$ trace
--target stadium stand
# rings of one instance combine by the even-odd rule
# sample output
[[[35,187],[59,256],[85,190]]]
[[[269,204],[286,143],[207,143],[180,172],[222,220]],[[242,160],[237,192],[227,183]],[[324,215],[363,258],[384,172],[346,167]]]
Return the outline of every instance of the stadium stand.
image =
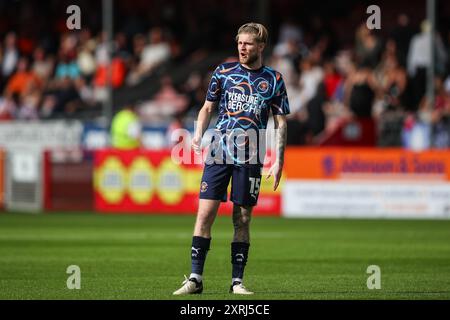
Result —
[[[450,34],[447,28],[449,6],[447,2],[439,2],[436,47],[436,98],[433,106],[425,98],[425,72],[429,59],[422,52],[427,26],[420,14],[404,1],[383,4],[383,26],[381,30],[369,30],[361,19],[366,5],[345,0],[338,5],[328,2],[324,6],[304,1],[292,2],[267,1],[265,10],[271,11],[271,20],[267,22],[273,35],[265,62],[282,72],[287,84],[291,107],[289,143],[296,145],[316,145],[323,135],[339,130],[339,124],[351,118],[373,118],[376,137],[373,146],[410,146],[408,131],[424,128],[430,132],[428,146],[438,148],[449,147],[450,82],[449,71]],[[143,123],[167,127],[179,121],[189,126],[202,102],[210,73],[214,66],[234,55],[232,48],[235,26],[252,16],[253,1],[246,1],[234,15],[222,15],[217,7],[207,1],[198,0],[190,2],[156,2],[128,1],[115,3],[112,69],[113,113],[129,103],[139,103]],[[101,30],[101,3],[78,1],[83,10],[83,26],[81,30],[68,31],[65,25],[67,1],[36,3],[31,1],[15,2],[2,2],[0,31],[1,37],[0,121],[60,119],[75,119],[94,121],[102,117],[102,104],[106,98],[107,57],[105,35]],[[222,10],[231,10],[236,3],[229,1],[222,5]],[[342,30],[356,30],[352,35]]]

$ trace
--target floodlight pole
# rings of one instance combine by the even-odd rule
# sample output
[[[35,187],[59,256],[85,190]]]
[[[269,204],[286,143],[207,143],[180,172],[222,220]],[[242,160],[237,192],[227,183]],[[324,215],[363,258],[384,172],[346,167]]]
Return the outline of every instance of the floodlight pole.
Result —
[[[106,97],[103,102],[103,109],[102,111],[104,120],[106,125],[109,126],[112,116],[113,100],[112,93],[112,86],[111,82],[112,76],[112,54],[113,46],[112,48],[113,30],[113,0],[102,0],[102,29],[106,37],[107,59],[106,82]]]
[[[427,71],[427,80],[426,95],[432,109],[434,109],[435,101],[435,86],[434,82],[435,74],[435,39],[436,35],[435,28],[436,21],[435,16],[436,0],[427,0],[427,19],[429,23],[430,27],[430,38],[429,36],[430,42],[429,44],[430,48],[430,53],[431,57],[429,65]]]

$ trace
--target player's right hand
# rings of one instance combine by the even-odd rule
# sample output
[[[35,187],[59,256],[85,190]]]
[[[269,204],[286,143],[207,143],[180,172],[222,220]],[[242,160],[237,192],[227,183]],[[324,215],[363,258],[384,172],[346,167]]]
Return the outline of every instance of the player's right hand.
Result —
[[[198,136],[196,136],[192,139],[191,146],[196,154],[200,154],[201,152],[201,142],[202,138]]]

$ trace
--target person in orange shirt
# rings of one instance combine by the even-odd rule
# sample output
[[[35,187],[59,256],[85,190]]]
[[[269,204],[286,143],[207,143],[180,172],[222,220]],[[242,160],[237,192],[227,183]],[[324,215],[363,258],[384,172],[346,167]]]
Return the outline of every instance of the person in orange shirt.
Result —
[[[23,57],[19,59],[17,70],[8,82],[5,91],[5,95],[10,96],[17,94],[22,95],[28,91],[34,88],[40,88],[42,84],[40,79],[31,71],[29,69],[29,63],[27,58]]]

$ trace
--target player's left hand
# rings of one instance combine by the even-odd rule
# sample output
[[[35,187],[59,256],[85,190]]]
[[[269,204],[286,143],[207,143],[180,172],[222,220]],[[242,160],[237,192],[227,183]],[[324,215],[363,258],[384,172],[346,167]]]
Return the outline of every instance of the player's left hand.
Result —
[[[281,179],[282,173],[282,167],[277,161],[270,169],[266,178],[267,179],[269,179],[273,174],[274,178],[274,182],[273,189],[275,191],[277,188]]]

